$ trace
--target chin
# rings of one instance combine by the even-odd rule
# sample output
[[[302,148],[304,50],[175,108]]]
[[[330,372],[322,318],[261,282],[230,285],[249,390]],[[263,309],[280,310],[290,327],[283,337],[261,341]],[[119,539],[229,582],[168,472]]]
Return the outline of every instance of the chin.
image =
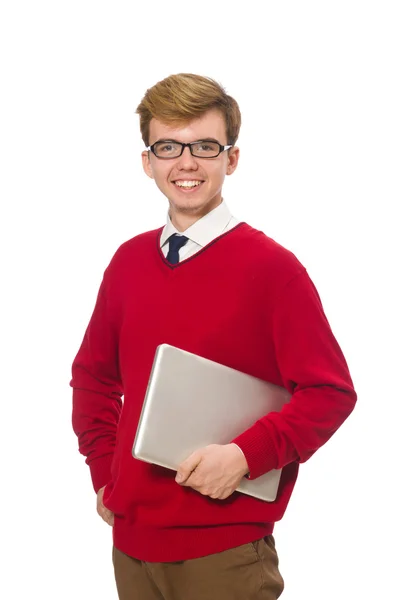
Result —
[[[192,197],[187,197],[185,198],[169,198],[170,203],[176,208],[181,209],[198,208],[203,207],[211,203],[212,201],[197,197],[196,198]]]

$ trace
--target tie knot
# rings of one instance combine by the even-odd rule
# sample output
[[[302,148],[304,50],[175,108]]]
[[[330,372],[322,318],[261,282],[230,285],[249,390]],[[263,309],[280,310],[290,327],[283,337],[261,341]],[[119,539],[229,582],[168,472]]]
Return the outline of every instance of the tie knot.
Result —
[[[181,248],[185,245],[189,238],[188,237],[176,234],[173,234],[169,239],[169,248],[171,252],[179,252],[180,248]]]

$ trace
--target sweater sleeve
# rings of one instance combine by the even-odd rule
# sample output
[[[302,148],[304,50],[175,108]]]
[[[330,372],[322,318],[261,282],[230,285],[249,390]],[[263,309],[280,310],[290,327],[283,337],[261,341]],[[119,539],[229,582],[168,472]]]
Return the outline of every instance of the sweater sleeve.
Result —
[[[79,452],[86,457],[86,462],[90,468],[92,481],[95,492],[109,482],[111,466],[114,452],[118,422],[121,413],[123,389],[118,364],[118,338],[117,327],[113,320],[109,304],[105,273],[99,291],[95,307],[79,350],[73,362],[71,386],[73,391],[72,425],[78,439]]]
[[[275,468],[279,469],[294,461],[305,462],[325,443],[342,424],[354,408],[356,395],[345,359],[328,323],[318,293],[305,270],[292,279],[284,288],[276,304],[273,314],[273,340],[278,366],[284,385],[292,394],[291,400],[279,413],[273,412],[266,415],[245,432],[233,440],[243,451],[249,466],[251,480]]]

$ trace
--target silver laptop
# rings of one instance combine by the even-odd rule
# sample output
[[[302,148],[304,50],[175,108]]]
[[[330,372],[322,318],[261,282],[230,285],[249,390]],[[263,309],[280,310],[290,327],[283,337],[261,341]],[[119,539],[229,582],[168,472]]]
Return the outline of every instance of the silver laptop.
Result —
[[[225,366],[166,344],[162,344],[157,348],[132,452],[134,457],[143,461],[175,470],[194,451],[210,444],[226,444],[250,427],[268,412],[279,411],[290,398],[290,394],[285,389]],[[275,500],[282,470],[273,470],[253,481],[243,478],[236,491],[270,502]]]

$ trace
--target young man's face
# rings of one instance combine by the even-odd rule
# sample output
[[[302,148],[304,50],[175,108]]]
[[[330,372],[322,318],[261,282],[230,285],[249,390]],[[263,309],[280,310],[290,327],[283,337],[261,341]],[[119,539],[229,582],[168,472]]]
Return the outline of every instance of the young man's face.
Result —
[[[155,180],[158,187],[169,200],[171,217],[178,214],[188,214],[200,217],[206,214],[220,204],[222,200],[221,191],[225,176],[232,174],[238,165],[239,149],[235,147],[225,151],[215,158],[198,158],[191,155],[189,147],[185,147],[181,156],[177,158],[167,159],[158,158],[151,152],[146,151],[142,153],[143,166],[147,175]],[[209,139],[216,140],[222,145],[227,145],[226,127],[223,115],[216,109],[209,111],[199,118],[191,121],[188,125],[180,127],[169,126],[155,119],[151,120],[150,125],[149,146],[160,140],[171,140],[186,143]],[[188,187],[182,187],[184,182],[190,182]],[[201,182],[196,186],[192,186],[192,182]]]

